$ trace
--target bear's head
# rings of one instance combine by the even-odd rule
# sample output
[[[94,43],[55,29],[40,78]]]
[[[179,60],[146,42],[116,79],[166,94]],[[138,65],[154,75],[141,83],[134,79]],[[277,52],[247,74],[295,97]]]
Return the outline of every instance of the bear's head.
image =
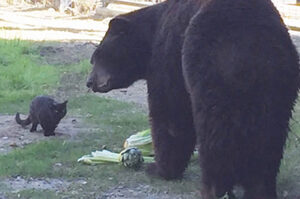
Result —
[[[113,89],[124,88],[128,87],[135,81],[139,79],[145,79],[147,64],[151,56],[151,49],[150,44],[145,35],[144,25],[138,22],[141,20],[136,20],[135,12],[130,14],[120,15],[112,19],[109,24],[109,28],[100,44],[94,52],[91,58],[91,63],[93,66],[92,72],[91,72],[87,81],[87,87],[91,88],[95,92],[107,92]]]

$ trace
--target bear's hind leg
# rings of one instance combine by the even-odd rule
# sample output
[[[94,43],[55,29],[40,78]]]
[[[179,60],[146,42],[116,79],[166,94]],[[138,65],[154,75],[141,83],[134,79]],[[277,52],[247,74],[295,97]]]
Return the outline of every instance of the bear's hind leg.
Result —
[[[276,175],[272,177],[263,177],[261,176],[257,178],[252,178],[250,182],[250,180],[245,184],[244,185],[245,192],[244,195],[244,199],[277,199],[276,188]]]
[[[207,199],[224,198],[232,199],[236,197],[234,195],[232,192],[234,183],[233,179],[233,175],[230,175],[230,173],[226,174],[223,172],[219,172],[219,174],[217,175],[212,175],[208,169],[206,170],[203,166],[202,171],[202,180],[201,195],[203,199]]]

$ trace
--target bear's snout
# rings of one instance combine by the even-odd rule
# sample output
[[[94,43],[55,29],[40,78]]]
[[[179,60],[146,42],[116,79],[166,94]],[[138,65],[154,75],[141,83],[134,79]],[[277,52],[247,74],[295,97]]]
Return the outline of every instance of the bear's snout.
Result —
[[[87,80],[86,85],[89,89],[90,88],[93,86],[93,78],[90,76]]]

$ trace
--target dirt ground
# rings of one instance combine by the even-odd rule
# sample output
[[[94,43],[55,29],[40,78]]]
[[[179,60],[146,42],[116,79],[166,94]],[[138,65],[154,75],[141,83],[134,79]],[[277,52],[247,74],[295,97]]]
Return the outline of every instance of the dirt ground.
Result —
[[[50,64],[69,64],[76,63],[83,59],[89,59],[97,44],[102,38],[107,28],[110,17],[100,20],[95,19],[85,16],[71,16],[56,12],[51,9],[44,9],[28,7],[11,7],[0,2],[0,38],[11,39],[18,38],[23,40],[45,41],[59,41],[62,43],[44,44],[41,45],[40,54]],[[46,139],[43,135],[41,131],[34,133],[29,133],[29,127],[23,128],[15,123],[13,115],[4,115],[0,113],[0,154],[4,154],[17,147],[23,147],[30,143]],[[197,198],[197,193],[186,195],[174,195],[167,193],[153,193],[153,188],[148,185],[141,185],[133,189],[127,187],[121,184],[108,190],[101,198],[133,198],[162,199]],[[67,191],[67,187],[72,183],[85,184],[85,180],[79,180],[75,182],[69,182],[62,179],[27,179],[17,176],[18,177],[7,179],[1,179],[2,183],[14,192],[29,188],[54,190],[59,191]],[[147,90],[145,81],[138,81],[129,88],[116,90],[106,94],[97,94],[97,95],[137,104],[147,110]],[[80,118],[70,117],[66,117],[61,122],[55,132],[62,139],[71,139],[78,133],[86,130]],[[290,31],[292,38],[299,52],[300,52],[300,32]],[[83,85],[74,88],[81,92],[85,89]],[[4,198],[0,193],[0,199]],[[56,163],[58,167],[62,165]],[[26,116],[22,115],[23,119]]]
[[[25,128],[23,128],[14,121],[14,116],[8,115],[0,115],[0,154],[7,153],[12,149],[18,147],[22,147],[32,142],[37,142],[35,141],[47,139],[43,134],[42,130],[40,126],[38,126],[37,132],[29,132],[30,125]],[[59,126],[55,129],[56,136],[60,137],[63,139],[69,139],[73,137],[78,133],[80,128],[79,124],[81,121],[79,118],[67,117],[60,122]],[[21,115],[21,118],[25,118],[25,115]]]

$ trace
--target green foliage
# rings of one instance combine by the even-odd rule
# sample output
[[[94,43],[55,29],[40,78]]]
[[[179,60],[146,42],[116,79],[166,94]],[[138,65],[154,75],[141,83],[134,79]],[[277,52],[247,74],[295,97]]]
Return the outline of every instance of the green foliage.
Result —
[[[298,139],[298,144],[300,144],[300,139],[299,139],[300,137],[300,100],[298,99],[296,104],[294,108],[293,117],[290,121],[290,125],[291,131],[293,135],[292,137],[297,137],[299,140]]]
[[[80,114],[87,116],[86,123],[98,124],[96,130],[92,132],[82,132],[80,136],[80,142],[65,142],[56,138],[51,138],[38,143],[29,145],[22,149],[17,149],[10,153],[9,154],[0,156],[0,176],[7,176],[16,175],[37,177],[50,176],[61,176],[61,175],[69,177],[80,175],[80,171],[81,165],[76,162],[77,159],[83,155],[89,153],[94,150],[99,150],[102,145],[106,145],[116,152],[120,152],[125,138],[132,134],[136,131],[140,129],[148,128],[147,120],[145,114],[139,111],[134,107],[125,103],[101,98],[92,95],[75,98],[70,100],[69,105],[70,112],[74,114]],[[53,170],[52,167],[57,162],[62,162],[66,167],[61,170]],[[90,176],[95,175],[91,173]]]
[[[67,141],[60,140],[59,137],[51,138],[41,142],[28,145],[22,149],[17,149],[6,155],[0,155],[0,176],[4,177],[17,176],[31,177],[35,178],[39,177],[60,178],[71,180],[75,180],[79,178],[85,178],[89,183],[84,187],[84,191],[75,197],[71,193],[67,193],[71,198],[85,196],[90,192],[97,192],[104,191],[112,187],[121,182],[126,182],[126,186],[135,187],[137,182],[152,185],[167,190],[171,187],[174,192],[188,192],[196,189],[198,177],[199,170],[197,161],[193,161],[188,171],[188,179],[183,182],[179,181],[166,183],[166,181],[159,179],[152,179],[145,175],[144,166],[139,170],[134,170],[123,167],[116,163],[91,166],[77,163],[77,159],[83,155],[99,149],[105,144],[109,150],[116,152],[121,152],[123,143],[128,136],[141,130],[149,128],[146,114],[131,104],[100,98],[94,95],[89,95],[70,99],[69,103],[70,115],[82,115],[85,119],[84,123],[94,130],[91,131],[81,132],[75,139]],[[40,193],[27,191],[21,193],[22,197],[25,193],[34,197]],[[78,185],[74,184],[68,189],[75,190],[79,189]],[[56,166],[56,163],[61,163],[61,166]]]
[[[17,193],[13,193],[8,195],[8,198],[12,198],[13,199],[17,198],[28,199],[56,199],[60,198],[60,197],[56,195],[55,191],[43,190],[30,189],[26,189]]]
[[[11,153],[4,155],[0,156],[0,163],[1,161],[0,170],[0,175],[9,176],[15,175],[30,176],[45,176],[49,173],[51,169],[51,165],[58,154],[61,150],[65,149],[61,142],[56,140],[51,140],[47,141],[43,141],[33,145],[29,145],[22,149],[20,148],[15,150]]]
[[[37,65],[38,54],[37,49],[32,46],[31,43],[18,40],[0,40],[0,69],[1,73],[0,78],[0,112],[8,112],[11,104],[16,105],[14,111],[19,111],[18,106],[25,102],[28,104],[28,101],[35,96],[44,93],[55,85],[56,85],[59,79],[59,71],[53,67],[48,65]]]
[[[87,117],[88,121],[102,128],[110,130],[112,127],[117,129],[122,134],[127,134],[129,135],[142,129],[147,128],[148,123],[146,115],[132,104],[124,103],[114,100],[97,97],[97,96],[92,94],[88,96],[82,96],[74,99],[69,102],[68,106],[72,108],[70,114],[74,114],[78,113]]]
[[[78,73],[86,77],[89,73],[91,69],[91,66],[89,60],[82,60],[80,63],[76,64],[71,67],[69,67],[69,72],[71,69],[73,73]]]

